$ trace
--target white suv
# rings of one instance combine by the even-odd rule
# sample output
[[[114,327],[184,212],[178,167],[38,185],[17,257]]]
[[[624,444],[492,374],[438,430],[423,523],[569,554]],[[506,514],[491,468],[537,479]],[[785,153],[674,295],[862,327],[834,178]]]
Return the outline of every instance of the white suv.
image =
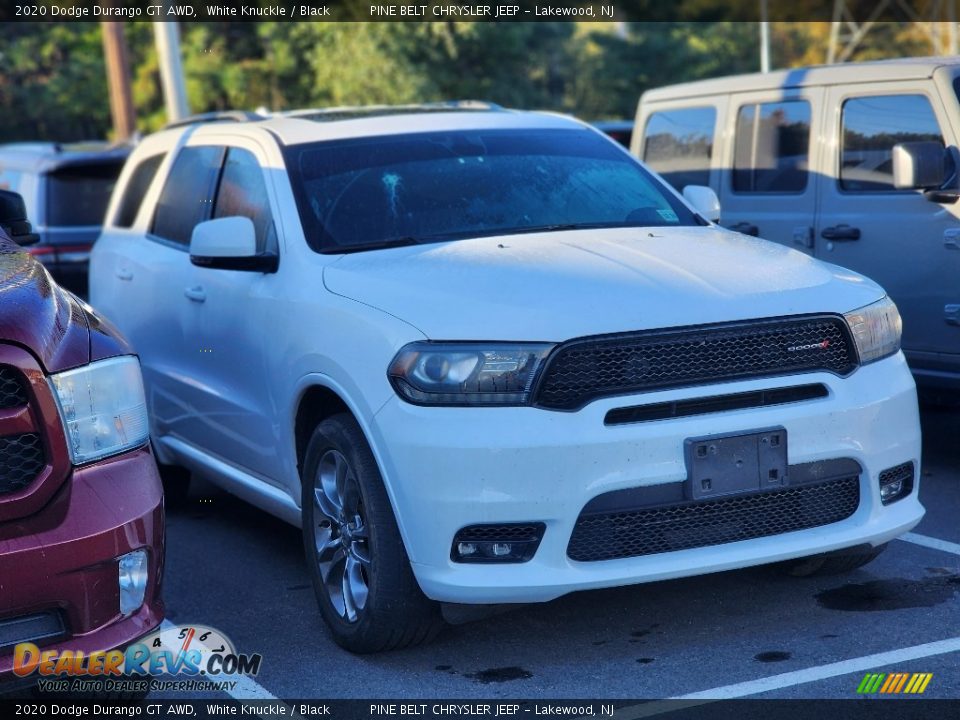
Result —
[[[544,114],[425,106],[308,112],[260,121],[199,124],[157,133],[140,143],[123,172],[91,263],[91,299],[133,342],[142,358],[156,452],[161,461],[205,474],[231,492],[301,527],[319,606],[338,644],[362,653],[424,641],[440,627],[440,603],[485,604],[545,601],[572,592],[798,559],[797,572],[849,569],[864,563],[919,521],[920,434],[914,383],[900,351],[900,316],[881,288],[865,278],[784,247],[722,229],[709,220],[718,210],[710,190],[687,189],[695,209],[614,142],[573,119]]]

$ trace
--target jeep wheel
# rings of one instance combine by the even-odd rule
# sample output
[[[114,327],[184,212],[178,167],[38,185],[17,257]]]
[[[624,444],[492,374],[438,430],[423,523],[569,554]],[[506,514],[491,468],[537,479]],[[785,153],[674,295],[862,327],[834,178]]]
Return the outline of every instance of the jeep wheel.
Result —
[[[376,463],[360,428],[351,415],[339,414],[321,422],[311,436],[306,452],[302,480],[303,536],[308,568],[322,614],[338,644],[354,653],[369,653],[412,646],[431,640],[443,625],[438,605],[424,596],[415,579]]]

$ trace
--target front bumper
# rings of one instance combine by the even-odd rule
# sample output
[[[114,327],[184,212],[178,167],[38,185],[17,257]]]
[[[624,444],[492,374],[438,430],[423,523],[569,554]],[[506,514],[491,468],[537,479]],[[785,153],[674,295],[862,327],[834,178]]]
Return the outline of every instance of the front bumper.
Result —
[[[0,525],[0,620],[48,612],[60,613],[66,632],[61,638],[39,646],[87,653],[123,647],[158,627],[164,615],[161,595],[164,549],[164,521],[162,488],[152,454],[145,448],[74,470],[50,502],[38,513]],[[120,615],[117,558],[135,549],[147,549],[149,577],[143,605],[127,618]],[[0,651],[0,682],[12,681],[13,647]]]
[[[826,373],[729,383],[600,400],[573,414],[529,408],[433,408],[412,406],[394,397],[378,413],[370,433],[415,574],[425,594],[436,600],[460,603],[496,603],[546,601],[576,590],[616,586],[700,574],[778,561],[865,544],[879,545],[911,529],[923,517],[916,480],[911,495],[888,506],[881,505],[877,480],[880,471],[912,460],[920,475],[920,431],[915,386],[902,354],[861,368],[845,379]],[[567,556],[567,545],[581,510],[594,497],[614,490],[681,482],[687,478],[683,449],[686,438],[725,433],[745,433],[780,425],[787,429],[790,465],[848,457],[860,463],[860,505],[851,517],[833,524],[754,539],[638,557],[578,563]],[[604,426],[606,411],[626,406],[818,382],[828,387],[829,397],[805,402],[617,426]],[[532,561],[516,564],[464,564],[451,561],[451,543],[456,532],[468,524],[545,522],[545,535]]]

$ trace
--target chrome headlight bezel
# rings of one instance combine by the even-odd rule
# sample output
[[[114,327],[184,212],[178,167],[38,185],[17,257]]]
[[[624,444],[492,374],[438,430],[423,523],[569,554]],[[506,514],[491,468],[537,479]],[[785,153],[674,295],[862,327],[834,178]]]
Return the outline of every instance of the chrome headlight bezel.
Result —
[[[98,461],[145,445],[149,438],[149,427],[144,390],[138,357],[126,355],[93,362],[49,377],[49,385],[56,401],[67,442],[72,464],[78,466]]]
[[[843,314],[857,350],[860,364],[865,365],[895,355],[901,349],[902,322],[899,312],[895,304],[887,295],[880,300],[853,311]]]

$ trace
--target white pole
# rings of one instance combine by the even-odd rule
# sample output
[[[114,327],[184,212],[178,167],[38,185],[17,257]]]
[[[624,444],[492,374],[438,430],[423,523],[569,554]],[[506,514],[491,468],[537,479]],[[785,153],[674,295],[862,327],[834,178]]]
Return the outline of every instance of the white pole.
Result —
[[[168,121],[173,122],[187,117],[190,113],[186,93],[185,83],[180,54],[179,32],[177,22],[154,22],[153,25]]]
[[[768,14],[768,0],[760,0],[761,21],[760,24],[760,66],[761,72],[766,73],[770,72],[770,24],[767,20]]]

